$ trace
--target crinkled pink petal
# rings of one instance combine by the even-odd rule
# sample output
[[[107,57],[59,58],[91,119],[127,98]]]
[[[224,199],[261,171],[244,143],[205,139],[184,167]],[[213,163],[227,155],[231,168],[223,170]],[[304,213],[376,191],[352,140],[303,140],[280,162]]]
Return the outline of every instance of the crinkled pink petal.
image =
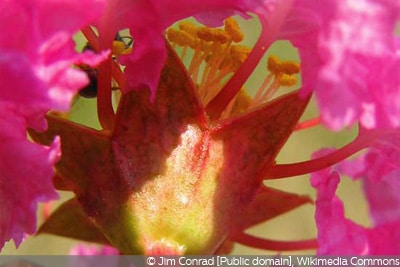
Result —
[[[398,241],[400,237],[400,218],[399,210],[400,198],[398,195],[398,191],[400,184],[398,180],[399,174],[399,170],[392,172],[388,175],[379,179],[373,179],[365,178],[363,179],[366,196],[369,202],[371,215],[375,221],[375,226],[371,228],[366,228],[355,223],[344,217],[344,208],[342,202],[335,194],[340,178],[338,173],[329,169],[325,169],[312,174],[311,177],[311,184],[317,191],[316,209],[315,218],[318,231],[318,241],[319,245],[318,254],[323,255],[348,255],[352,254],[369,255],[395,255],[400,253],[400,246]],[[350,168],[352,162],[347,162],[344,169],[342,165],[333,167],[347,171],[346,168]],[[314,154],[316,158],[329,152],[331,150],[322,150]],[[365,174],[365,170],[358,169],[354,174],[359,175]],[[359,161],[354,161],[356,165],[365,166],[363,160]],[[371,168],[373,161],[371,161],[369,167]]]
[[[74,96],[78,90],[88,83],[88,78],[85,73],[75,68],[70,67],[75,63],[82,63],[96,65],[107,58],[108,53],[104,52],[97,55],[92,53],[78,54],[74,53],[74,45],[71,41],[71,36],[63,33],[55,35],[47,42],[40,47],[40,64],[35,65],[35,72],[40,81],[45,83],[46,87],[48,87],[47,100],[53,105],[47,108],[66,111],[70,108],[70,104]],[[66,54],[66,58],[59,58],[62,53]]]
[[[368,229],[369,251],[369,255],[399,255],[400,251],[400,220],[399,220],[392,223],[388,223],[374,228],[372,229]]]
[[[398,127],[400,124],[400,108],[398,104],[400,100],[400,76],[397,74],[400,67],[400,59],[393,56],[383,56],[379,59],[368,58],[357,55],[355,60],[350,54],[342,63],[343,65],[338,71],[321,72],[321,81],[317,88],[321,88],[320,92],[317,91],[317,97],[319,102],[322,118],[325,124],[335,130],[348,126],[359,120],[362,126],[369,129],[393,127]]]
[[[60,153],[60,145],[57,138],[50,147],[34,144],[26,140],[26,136],[23,122],[15,119],[17,118],[6,118],[7,114],[5,110],[1,110],[0,121],[3,131],[0,137],[0,146],[1,150],[0,157],[0,229],[0,248],[2,248],[5,241],[12,239],[18,247],[25,235],[34,233],[36,229],[36,217],[37,203],[57,198],[58,196],[52,184],[53,168],[53,164],[59,159]]]
[[[52,104],[51,109],[61,110],[65,111],[69,109],[71,101],[78,90],[88,83],[88,78],[86,74],[78,69],[70,67],[74,64],[83,63],[95,66],[108,57],[109,52],[107,51],[97,54],[88,52],[83,54],[75,52],[75,44],[71,39],[71,34],[67,32],[60,32],[55,34],[39,47],[39,57],[40,61],[34,66],[34,70],[38,78],[48,87],[48,99]]]
[[[317,189],[316,211],[315,218],[318,230],[318,239],[319,247],[317,253],[320,255],[338,255],[363,254],[368,248],[368,242],[367,232],[362,227],[357,225],[344,217],[344,210],[342,202],[335,196],[335,192],[340,179],[339,175],[335,172],[329,174],[329,170],[325,170],[311,174],[311,183],[313,187]]]
[[[360,121],[363,126],[368,129],[379,128],[400,127],[400,77],[399,73],[400,65],[400,46],[397,45],[395,56],[391,55],[383,57],[377,60],[370,60],[371,70],[366,80],[367,84],[367,92],[368,96],[361,105],[361,112]]]
[[[375,225],[382,225],[386,223],[391,223],[400,219],[400,196],[398,193],[400,189],[400,182],[398,178],[400,174],[400,137],[392,136],[388,139],[383,139],[375,142],[373,146],[363,155],[353,160],[346,160],[339,165],[342,172],[354,179],[362,179],[365,194],[369,205],[371,217],[373,218]]]
[[[384,177],[400,169],[400,128],[391,129],[390,131],[386,130],[370,131],[360,127],[360,135],[367,135],[370,133],[382,133],[379,138],[373,142],[365,153],[355,159],[343,161],[339,165],[340,171],[354,179],[364,178],[372,181],[379,182]]]
[[[57,138],[49,148],[32,143],[27,140],[26,128],[32,128],[43,131],[46,127],[45,115],[50,109],[67,110],[74,95],[88,80],[85,74],[72,68],[72,63],[86,61],[92,62],[94,57],[104,57],[85,54],[81,56],[75,52],[72,35],[81,28],[100,16],[104,7],[104,0],[89,0],[85,1],[71,0],[60,1],[46,0],[6,0],[0,2],[0,25],[4,25],[0,39],[0,123],[2,131],[0,133],[0,210],[0,247],[8,240],[13,239],[17,247],[25,235],[33,233],[36,229],[36,212],[37,202],[56,198],[57,196],[52,185],[53,166],[59,157],[59,142]]]
[[[46,125],[44,114],[48,109],[50,105],[43,94],[45,92],[45,86],[35,75],[31,68],[30,62],[20,53],[11,53],[3,54],[0,50],[0,78],[1,84],[0,97],[0,109],[6,106],[13,106],[14,113],[9,116],[21,116],[26,118],[25,122],[27,126],[37,129],[44,129]]]
[[[316,207],[315,218],[318,231],[318,241],[319,245],[317,253],[321,255],[338,255],[361,254],[365,252],[367,248],[367,233],[362,227],[357,225],[344,217],[344,208],[341,201],[335,194],[340,181],[340,177],[338,173],[328,168],[311,174],[311,184],[317,191]],[[332,152],[332,149],[323,149],[313,153],[313,158],[318,158]]]
[[[379,69],[386,68],[386,60],[391,53],[394,58],[394,43],[392,37],[396,20],[395,12],[390,7],[375,1],[360,1],[356,4],[352,1],[341,1],[334,20],[324,29],[325,36],[320,36],[320,49],[324,62],[320,70],[316,87],[316,92],[323,123],[332,129],[337,130],[351,125],[360,119],[364,127],[371,128],[376,128],[379,117],[384,118],[386,114],[377,115],[378,111],[382,106],[381,101],[386,97],[384,88],[392,84],[385,73],[380,72]],[[387,99],[389,105],[399,99],[399,94],[395,98]],[[399,93],[399,84],[390,90]]]
[[[358,180],[362,176],[365,171],[365,166],[366,156],[367,155],[363,154],[354,159],[342,161],[339,165],[340,172],[345,175],[349,176],[352,180]]]
[[[307,95],[315,90],[321,114],[322,122],[331,129],[338,130],[351,125],[360,120],[362,125],[367,128],[397,127],[399,123],[399,102],[400,94],[398,69],[398,46],[393,32],[400,17],[399,2],[390,0],[362,0],[358,1],[346,0],[328,0],[324,1],[302,0],[297,0],[281,33],[283,39],[289,39],[299,50],[302,67],[303,94]]]
[[[400,140],[395,141],[395,137],[390,143],[382,142],[371,148],[365,157],[364,168],[363,172],[359,175],[363,178],[364,189],[369,206],[371,215],[374,221],[375,225],[381,225],[395,221],[400,219],[400,196],[398,193],[400,189],[400,183],[398,178],[400,174]]]
[[[99,16],[103,14],[106,2],[105,0],[87,0],[83,1],[75,0],[65,0],[61,1],[47,0],[36,0],[36,5],[35,6],[40,15],[38,18],[38,25],[44,39],[52,36],[57,32],[63,31],[69,33],[70,36],[83,27],[91,23],[99,18]]]
[[[369,206],[370,212],[374,222],[374,225],[380,226],[387,223],[391,223],[396,221],[400,221],[400,196],[399,192],[400,188],[400,169],[396,170],[384,176],[378,181],[369,178],[363,179],[363,185],[366,196]]]
[[[400,143],[393,143],[379,146],[371,147],[367,153],[365,157],[363,178],[378,182],[387,175],[389,175],[394,172],[400,170]]]
[[[20,107],[21,116],[43,117],[49,109],[67,110],[75,93],[89,81],[83,72],[72,69],[72,64],[78,60],[82,61],[82,55],[77,54],[74,50],[74,43],[71,35],[101,15],[104,4],[101,0],[79,1],[75,0],[59,1],[42,0],[32,1],[22,0],[20,1],[1,1],[0,6],[0,25],[7,25],[0,38],[0,60],[1,101],[13,102]],[[45,126],[44,121],[38,120],[34,123],[29,120],[27,125],[42,131]]]

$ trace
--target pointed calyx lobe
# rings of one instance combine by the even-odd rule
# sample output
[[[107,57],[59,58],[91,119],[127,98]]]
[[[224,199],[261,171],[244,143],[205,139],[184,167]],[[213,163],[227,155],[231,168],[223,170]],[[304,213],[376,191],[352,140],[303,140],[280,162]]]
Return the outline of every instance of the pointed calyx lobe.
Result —
[[[288,207],[281,205],[274,210],[275,203],[268,203],[267,190],[261,183],[265,170],[274,163],[274,158],[289,136],[302,113],[308,101],[302,99],[294,92],[243,116],[224,121],[208,123],[204,109],[198,100],[193,85],[180,61],[169,47],[168,59],[162,72],[155,102],[150,102],[150,92],[145,88],[138,88],[122,97],[117,114],[115,129],[111,134],[95,131],[55,117],[49,117],[49,130],[43,134],[32,133],[35,140],[42,143],[48,142],[56,135],[61,135],[63,158],[57,165],[59,176],[75,193],[84,210],[110,242],[124,253],[131,254],[170,251],[192,254],[213,254],[232,231],[239,231],[305,203],[305,198],[290,197],[287,193],[273,192],[273,199],[288,199]],[[156,244],[167,244],[165,250]],[[243,216],[250,216],[247,221],[243,221]],[[257,209],[264,205],[260,214]]]

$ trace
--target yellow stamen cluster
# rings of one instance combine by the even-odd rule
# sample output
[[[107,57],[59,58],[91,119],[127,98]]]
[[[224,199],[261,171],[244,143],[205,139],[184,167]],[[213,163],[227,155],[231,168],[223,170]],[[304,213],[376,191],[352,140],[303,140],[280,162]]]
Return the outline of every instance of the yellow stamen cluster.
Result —
[[[300,71],[300,64],[294,61],[280,61],[278,57],[276,56],[270,56],[268,59],[267,65],[267,69],[273,74],[278,81],[280,86],[292,86],[296,84],[297,83],[297,79],[295,75],[293,74],[298,74]]]
[[[244,35],[242,31],[240,30],[239,26],[236,21],[232,18],[230,17],[224,21],[225,28],[224,28],[226,32],[227,32],[234,42],[240,42],[244,39]]]
[[[169,41],[175,46],[184,48],[181,56],[184,61],[189,48],[193,49],[193,55],[189,64],[188,62],[188,70],[193,80],[198,86],[199,95],[205,105],[220,91],[229,76],[233,74],[237,70],[247,57],[251,50],[243,45],[234,44],[243,40],[243,34],[234,18],[227,18],[224,23],[224,29],[218,28],[211,28],[203,26],[199,26],[187,21],[179,23],[178,28],[169,28],[166,35]]]
[[[252,107],[263,103],[269,100],[273,97],[280,87],[289,87],[293,86],[297,84],[297,79],[294,75],[300,73],[300,66],[298,62],[287,60],[289,61],[282,61],[276,56],[273,55],[268,58],[267,63],[267,68],[270,73],[266,78],[262,86],[258,89],[256,94],[250,106]]]
[[[282,86],[288,87],[290,86],[294,86],[297,82],[297,78],[294,76],[292,75],[284,74],[280,77],[279,82],[279,84]]]
[[[173,46],[182,48],[181,58],[185,62],[187,54],[192,53],[189,62],[186,62],[189,74],[197,85],[199,96],[205,106],[220,92],[229,77],[233,75],[246,60],[252,49],[238,43],[244,39],[244,35],[235,19],[229,18],[224,21],[224,28],[210,28],[196,25],[187,21],[179,23],[177,28],[169,28],[166,34],[168,39]],[[228,117],[243,112],[249,108],[263,103],[271,99],[279,87],[288,87],[296,84],[297,80],[294,75],[300,72],[300,68],[299,64],[293,61],[281,61],[275,56],[271,56],[268,60],[267,67],[269,74],[252,100],[248,95],[243,88],[224,111],[220,118]]]
[[[275,75],[283,74],[292,75],[296,74],[300,72],[300,66],[297,62],[291,61],[283,61],[281,62],[277,56],[270,56],[268,59],[267,68],[269,71]]]
[[[229,104],[222,114],[220,118],[226,118],[237,115],[243,113],[247,111],[252,101],[251,97],[249,96],[244,88],[242,88],[232,101]]]
[[[202,27],[198,29],[197,33],[197,37],[207,42],[212,42],[222,44],[226,44],[231,39],[228,33],[221,29],[217,29],[205,27]]]
[[[248,55],[251,51],[251,49],[245,46],[241,45],[232,45],[231,48],[230,52],[221,64],[220,68],[224,68],[225,66],[229,66],[229,68],[235,71],[239,68],[241,64],[245,61]]]

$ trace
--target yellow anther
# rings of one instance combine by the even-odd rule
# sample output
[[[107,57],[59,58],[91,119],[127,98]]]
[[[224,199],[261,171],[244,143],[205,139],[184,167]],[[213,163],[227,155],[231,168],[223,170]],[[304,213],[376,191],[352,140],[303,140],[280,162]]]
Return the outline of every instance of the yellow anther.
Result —
[[[268,58],[268,60],[267,67],[270,72],[276,75],[281,73],[285,74],[290,75],[296,74],[300,72],[300,64],[296,62],[292,61],[283,61],[281,62],[277,56],[273,55]]]
[[[285,87],[294,86],[297,82],[297,78],[295,76],[286,74],[284,74],[280,77],[279,84],[282,86],[287,86]]]
[[[223,44],[227,43],[230,39],[230,37],[227,32],[223,31],[225,30],[210,28],[206,27],[202,27],[198,29],[197,33],[197,37],[201,39],[202,40],[209,42],[217,42],[221,44]]]
[[[131,54],[133,50],[133,47],[130,47],[126,49],[122,52],[122,54],[127,55],[127,54]]]
[[[124,42],[120,41],[113,41],[113,50],[112,48],[113,55],[118,56],[122,54],[124,54],[124,53],[127,48],[126,49],[126,44]]]
[[[169,28],[167,31],[167,37],[169,41],[179,46],[188,46],[192,48],[196,47],[196,41],[191,35],[184,31],[180,31],[173,28]]]
[[[245,46],[241,45],[232,45],[229,52],[219,67],[220,68],[224,68],[229,67],[230,71],[235,72],[244,62],[247,59],[248,55],[251,51],[251,49]]]
[[[212,53],[215,47],[213,47],[213,43],[211,42],[207,42],[197,39],[196,39],[198,42],[198,48],[202,51],[206,53]]]
[[[267,68],[271,73],[276,75],[277,74],[281,73],[280,65],[280,61],[278,57],[273,55],[269,57],[268,56],[267,67]]]
[[[198,42],[199,44],[198,40],[189,34],[185,32],[182,32],[182,38],[184,43],[191,48],[194,49],[198,47]]]
[[[238,61],[238,62],[242,63],[244,62],[251,51],[251,49],[245,46],[241,45],[235,45],[233,46],[232,46],[230,51],[230,55],[233,59]]]
[[[239,114],[245,112],[248,108],[252,100],[250,96],[249,96],[244,88],[242,88],[239,92],[234,101],[234,104],[230,114],[233,115]]]
[[[300,64],[296,62],[292,61],[282,61],[284,62],[280,63],[280,68],[283,73],[290,75],[296,74],[300,72]]]
[[[230,36],[234,42],[240,42],[243,40],[244,36],[244,35],[239,26],[237,22],[231,17],[224,20],[225,30]]]
[[[181,31],[179,31],[173,28],[169,28],[167,31],[167,37],[169,41],[179,46],[183,46],[186,45],[183,38],[182,37]]]
[[[188,21],[184,21],[179,23],[179,28],[180,30],[188,33],[194,36],[196,36],[196,34],[198,27],[194,24]]]
[[[166,33],[167,37],[170,42],[176,43],[180,40],[179,35],[181,33],[177,30],[173,28],[168,28]]]

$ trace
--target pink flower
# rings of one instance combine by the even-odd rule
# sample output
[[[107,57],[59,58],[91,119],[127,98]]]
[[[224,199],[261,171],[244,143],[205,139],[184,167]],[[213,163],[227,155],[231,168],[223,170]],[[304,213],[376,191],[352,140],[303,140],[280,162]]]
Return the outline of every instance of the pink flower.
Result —
[[[112,111],[103,126],[110,127],[102,131],[96,131],[56,117],[49,117],[49,132],[33,135],[36,142],[45,143],[56,134],[60,134],[63,144],[63,158],[57,165],[61,178],[74,192],[84,211],[101,230],[113,246],[125,254],[143,253],[148,254],[201,254],[225,251],[226,243],[238,242],[251,245],[255,247],[282,250],[315,247],[315,240],[295,241],[277,241],[255,237],[245,233],[246,229],[308,202],[308,198],[265,187],[262,182],[265,171],[274,164],[274,157],[293,129],[310,98],[299,98],[297,91],[270,103],[257,106],[241,116],[233,116],[223,119],[215,112],[216,118],[207,118],[206,102],[199,101],[197,89],[174,51],[161,37],[165,27],[183,15],[202,14],[208,9],[213,12],[218,8],[236,7],[236,1],[227,3],[212,1],[207,6],[204,2],[191,5],[185,2],[175,8],[176,13],[165,13],[162,2],[152,2],[151,8],[144,2],[134,2],[136,28],[130,28],[134,41],[132,57],[125,59],[127,68],[123,74],[126,78],[125,91],[121,98],[116,114]],[[252,2],[248,11],[267,11],[271,14],[262,18],[265,27],[259,41],[247,60],[233,76],[234,83],[228,83],[223,89],[236,96],[243,83],[249,76],[277,35],[291,6],[281,2],[268,7]],[[106,18],[110,23],[99,22],[99,37],[89,40],[103,49],[109,47],[116,33],[112,29],[115,22],[122,28],[125,16],[111,17]],[[102,64],[99,68],[99,92],[97,100],[100,115],[105,114],[102,98],[110,103],[110,97],[104,96],[102,89],[110,91],[111,77],[114,73],[113,64]],[[141,70],[135,74],[135,83],[151,85],[147,81],[158,82],[157,92],[147,90],[146,86],[135,87],[129,82],[133,79],[129,70],[134,65]],[[230,101],[229,96],[216,99],[216,107],[225,109]],[[237,98],[248,106],[250,102],[245,94]],[[136,57],[141,57],[145,64],[128,61]],[[167,49],[170,53],[167,62],[162,55]],[[159,80],[158,63],[164,66]],[[113,6],[109,11],[127,10]],[[145,22],[150,18],[155,19],[154,24]],[[180,2],[170,1],[171,8]],[[151,40],[143,39],[153,32]],[[57,226],[57,233],[61,233],[63,227]],[[154,46],[160,46],[159,52]],[[215,46],[222,45],[215,41]]]
[[[51,180],[53,172],[52,166],[59,158],[59,139],[56,139],[50,147],[41,146],[30,142],[26,139],[26,135],[22,118],[16,117],[11,119],[7,117],[12,115],[9,109],[4,111],[0,109],[0,122],[2,126],[2,132],[0,138],[0,146],[2,150],[0,154],[0,201],[1,205],[0,212],[0,247],[2,247],[5,241],[13,239],[17,247],[20,244],[26,233],[33,233],[36,229],[36,210],[38,201],[45,201],[57,198],[57,194],[54,190]]]
[[[316,40],[316,46],[311,57],[302,58],[302,63],[308,59],[313,58],[310,71],[303,66],[304,75],[313,77],[316,83],[315,89],[323,124],[334,130],[339,130],[347,126],[351,126],[359,120],[362,126],[370,129],[374,128],[395,127],[400,126],[400,109],[398,104],[400,100],[400,81],[398,70],[400,66],[399,47],[395,35],[395,28],[400,16],[400,9],[399,2],[387,0],[332,1],[298,1],[305,2],[308,7],[312,9],[318,8],[318,13],[312,14],[318,17],[319,21],[320,31],[317,36],[313,36]],[[315,88],[305,87],[306,92]]]
[[[46,201],[58,197],[51,183],[54,163],[58,160],[60,151],[58,138],[48,147],[34,144],[27,140],[26,135],[27,128],[33,128],[37,130],[44,130],[48,127],[44,115],[50,110],[68,110],[72,99],[77,90],[88,81],[85,74],[71,67],[73,63],[84,61],[91,64],[98,62],[103,58],[91,55],[79,55],[74,52],[74,44],[71,37],[74,32],[101,14],[102,1],[53,1],[41,0],[31,1],[25,0],[11,1],[7,0],[0,3],[0,24],[5,26],[0,37],[0,81],[1,85],[0,110],[0,121],[2,129],[0,136],[1,161],[0,188],[1,209],[0,216],[0,247],[8,240],[13,239],[18,247],[24,235],[34,233],[36,225],[36,207],[38,201]]]
[[[342,202],[335,196],[335,192],[340,179],[339,175],[335,172],[330,175],[329,170],[325,170],[318,173],[313,174],[311,180],[312,185],[317,189],[316,212],[315,217],[318,230],[318,241],[319,245],[317,253],[321,255],[334,254],[332,255],[355,254],[363,254],[366,249],[368,241],[366,232],[362,227],[357,225],[344,217],[344,210]]]
[[[247,228],[305,203],[307,199],[267,188],[262,183],[266,173],[275,167],[275,156],[292,131],[315,89],[323,123],[335,130],[359,121],[365,129],[399,127],[399,82],[397,72],[399,65],[398,45],[393,35],[399,9],[396,1],[361,0],[356,3],[352,1],[274,0],[195,1],[127,0],[107,1],[102,17],[103,2],[93,0],[82,3],[72,0],[60,2],[40,0],[14,2],[8,1],[0,5],[0,10],[13,10],[0,17],[0,23],[12,25],[5,36],[15,33],[22,41],[15,41],[0,37],[1,85],[15,90],[3,90],[0,108],[7,116],[3,120],[13,134],[0,135],[9,151],[18,151],[13,139],[24,147],[20,164],[35,155],[39,182],[45,181],[39,191],[28,187],[30,201],[46,200],[55,197],[50,183],[51,167],[57,159],[57,134],[62,137],[63,157],[56,167],[65,186],[74,191],[82,209],[81,215],[90,217],[95,229],[123,253],[217,253],[234,241],[263,248],[286,249],[314,247],[314,242],[277,242],[250,236],[244,232]],[[247,12],[257,14],[263,27],[259,40],[232,74],[232,78],[205,101],[200,103],[196,86],[183,69],[180,61],[165,43],[165,29],[176,21],[193,15],[208,25],[222,24],[222,19],[235,13],[247,17]],[[334,196],[339,176],[324,170],[312,176],[312,181],[318,192],[316,220],[319,228],[320,253],[393,253],[398,247],[386,244],[381,250],[377,244],[394,242],[396,221],[385,221],[370,230],[345,219],[341,201]],[[52,144],[51,149],[29,144],[24,135],[27,127],[40,131],[47,129],[45,115],[49,109],[67,110],[73,96],[87,81],[87,75],[69,66],[82,62],[94,65],[105,57],[85,54],[76,55],[70,38],[74,31],[81,29],[95,52],[105,52],[111,48],[117,32],[125,28],[129,29],[134,41],[133,53],[110,58],[98,67],[98,115],[104,131],[95,131],[56,117],[48,117],[50,128],[46,133],[32,133],[34,140],[43,144]],[[265,101],[256,108],[243,96],[239,97],[240,90],[271,44],[280,39],[289,40],[298,48],[302,64],[302,97],[293,93],[267,105]],[[34,229],[32,212],[28,223],[16,228],[18,218],[1,227],[18,230],[7,233],[3,240],[14,238],[18,244],[24,232],[31,233]],[[230,103],[239,105],[239,99],[251,107],[244,116],[223,118],[222,114]],[[113,77],[123,93],[116,114],[111,104],[111,84]],[[266,202],[276,212],[259,214],[260,207],[267,207]],[[4,193],[15,185],[4,178]],[[7,177],[17,171],[15,163],[4,166],[11,170]],[[28,210],[25,203],[16,203],[23,210],[34,211],[35,205]],[[376,207],[380,205],[371,192],[369,196]],[[282,81],[285,72],[281,70],[276,84]],[[127,65],[123,72],[117,65],[121,62]],[[212,65],[217,69],[224,64],[216,61]],[[13,162],[7,153],[4,162]],[[283,205],[274,203],[281,199],[286,199]],[[96,25],[98,34],[89,25]]]
[[[397,221],[400,221],[400,198],[398,192],[400,185],[398,179],[400,172],[400,137],[391,135],[390,138],[383,138],[377,141],[368,149],[367,153],[352,161],[345,161],[339,165],[341,170],[352,178],[362,180],[372,219],[374,220],[374,224],[378,226]]]
[[[385,166],[384,162],[379,160],[376,164],[381,166],[375,168],[372,163],[365,165],[364,174],[369,173],[374,173],[374,178],[370,177],[364,177],[363,181],[367,199],[370,205],[370,211],[375,223],[370,229],[357,224],[344,217],[344,208],[342,202],[335,194],[340,178],[338,173],[329,169],[322,170],[311,175],[311,183],[317,189],[316,212],[315,217],[318,230],[318,241],[319,245],[318,254],[326,255],[351,254],[376,255],[377,254],[396,254],[400,253],[400,246],[398,241],[400,237],[399,198],[397,192],[399,188],[398,177],[398,169],[392,172],[384,171],[389,168],[390,163]],[[382,170],[383,177],[380,177],[379,172],[375,172],[376,169]],[[370,157],[370,159],[377,159],[377,157]],[[343,168],[349,168],[348,164]],[[375,170],[368,171],[366,168]],[[398,147],[396,152],[398,158]],[[361,164],[362,160],[356,163]],[[367,158],[373,154],[368,154]]]

